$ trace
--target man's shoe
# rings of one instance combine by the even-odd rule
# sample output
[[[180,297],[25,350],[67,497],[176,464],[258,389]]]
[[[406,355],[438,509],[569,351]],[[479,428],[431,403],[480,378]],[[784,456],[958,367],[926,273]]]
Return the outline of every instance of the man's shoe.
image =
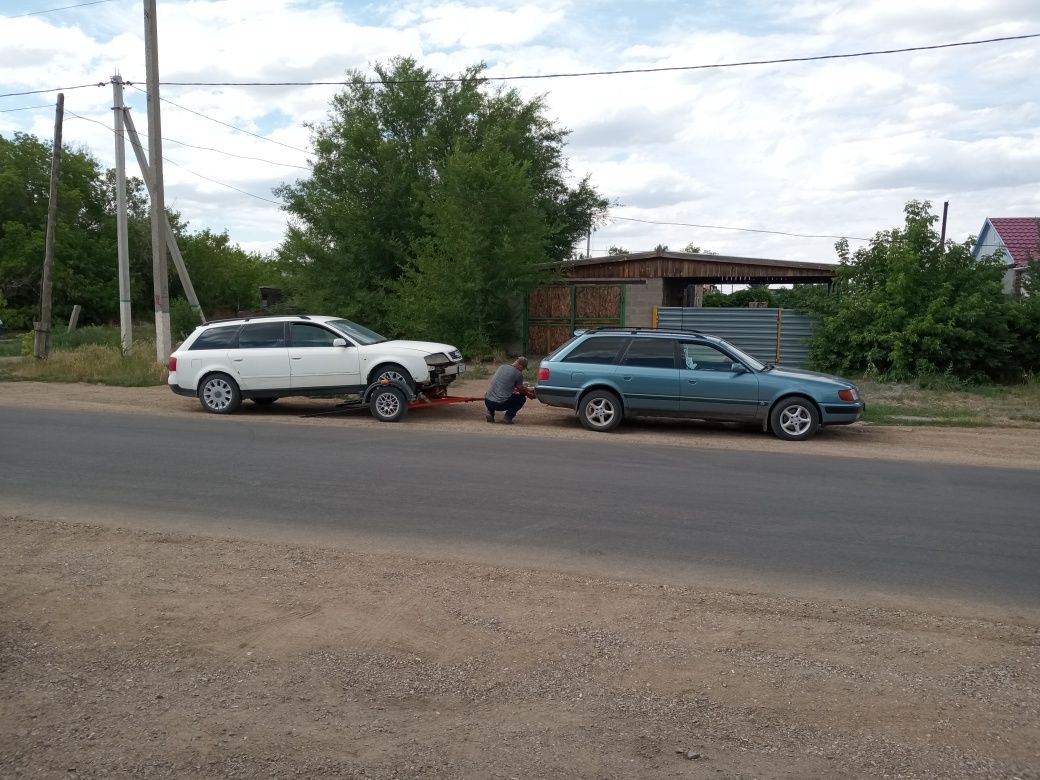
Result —
[[[513,423],[513,418],[508,416],[504,418],[503,423],[508,425],[512,425]]]
[[[494,415],[488,412],[485,416],[486,422],[494,424],[495,420]]]

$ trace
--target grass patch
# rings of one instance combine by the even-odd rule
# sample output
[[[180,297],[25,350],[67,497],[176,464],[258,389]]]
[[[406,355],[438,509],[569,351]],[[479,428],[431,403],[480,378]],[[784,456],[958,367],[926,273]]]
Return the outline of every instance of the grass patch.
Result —
[[[80,382],[129,387],[139,387],[161,385],[166,382],[167,370],[157,362],[154,342],[142,341],[135,344],[125,356],[117,346],[90,344],[69,350],[52,350],[46,360],[38,360],[33,357],[25,357],[4,366],[5,378],[28,381],[61,382],[71,383]]]
[[[985,418],[964,410],[933,408],[928,407],[910,408],[889,404],[868,404],[868,408],[861,418],[866,422],[884,425],[931,426],[977,427],[991,425]]]
[[[1040,381],[1034,380],[1018,385],[967,385],[954,389],[927,387],[907,383],[863,381],[857,383],[868,405],[863,419],[870,423],[896,425],[979,426],[1021,426],[1030,427],[1040,422]]]
[[[499,364],[485,363],[479,363],[466,361],[466,371],[459,377],[464,380],[486,379],[490,377]]]
[[[14,332],[6,330],[0,330],[0,357],[16,357],[21,355],[22,344],[21,339],[21,332]]]

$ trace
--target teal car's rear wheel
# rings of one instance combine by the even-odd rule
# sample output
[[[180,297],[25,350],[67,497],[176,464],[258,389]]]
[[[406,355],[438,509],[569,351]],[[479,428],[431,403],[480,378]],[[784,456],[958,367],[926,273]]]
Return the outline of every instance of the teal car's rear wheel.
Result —
[[[781,439],[796,441],[806,440],[814,436],[820,426],[820,419],[819,414],[814,404],[806,398],[798,397],[785,398],[775,405],[770,414],[770,426],[773,433]]]
[[[622,421],[623,411],[620,399],[614,393],[604,390],[594,390],[583,396],[579,404],[577,412],[579,420],[586,429],[601,432],[611,431]]]

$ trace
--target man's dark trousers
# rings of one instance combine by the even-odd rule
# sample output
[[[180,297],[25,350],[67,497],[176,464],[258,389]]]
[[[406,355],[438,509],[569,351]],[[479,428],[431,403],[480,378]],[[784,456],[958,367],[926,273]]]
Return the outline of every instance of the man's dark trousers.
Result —
[[[485,404],[489,414],[493,415],[496,412],[500,411],[505,412],[505,418],[510,421],[523,406],[527,400],[526,396],[520,393],[514,393],[506,402],[496,402],[486,399]]]

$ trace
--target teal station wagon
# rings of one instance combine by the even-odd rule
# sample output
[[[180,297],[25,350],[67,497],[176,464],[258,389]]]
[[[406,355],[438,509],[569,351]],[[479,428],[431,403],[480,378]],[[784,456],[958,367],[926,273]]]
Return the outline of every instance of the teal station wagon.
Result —
[[[542,360],[538,373],[537,399],[547,405],[574,409],[582,425],[592,431],[611,431],[627,416],[680,417],[756,424],[785,440],[809,440],[822,426],[848,424],[857,421],[865,406],[855,385],[841,377],[762,363],[721,338],[697,332],[615,327],[594,329],[580,333]]]

